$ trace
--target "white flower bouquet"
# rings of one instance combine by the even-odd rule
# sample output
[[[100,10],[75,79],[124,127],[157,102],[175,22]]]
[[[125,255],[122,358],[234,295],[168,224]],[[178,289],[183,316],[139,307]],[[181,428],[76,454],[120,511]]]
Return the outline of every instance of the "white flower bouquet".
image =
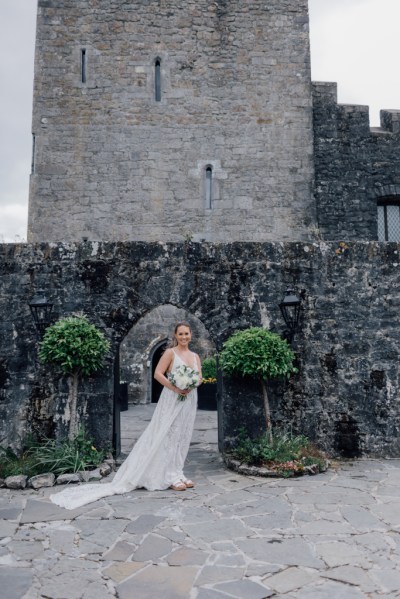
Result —
[[[182,364],[172,371],[173,372],[168,373],[168,378],[172,384],[180,389],[185,390],[189,390],[193,389],[199,385],[200,379],[198,371],[186,365]],[[186,399],[186,395],[178,394],[178,400],[183,401]]]

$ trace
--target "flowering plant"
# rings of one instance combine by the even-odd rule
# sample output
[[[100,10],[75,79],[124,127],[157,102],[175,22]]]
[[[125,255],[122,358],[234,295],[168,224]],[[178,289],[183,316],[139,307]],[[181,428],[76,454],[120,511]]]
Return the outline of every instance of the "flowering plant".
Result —
[[[188,366],[184,364],[182,364],[172,371],[173,372],[168,373],[168,378],[172,384],[180,389],[185,390],[193,389],[198,386],[200,381],[199,372]],[[183,401],[186,399],[186,395],[178,394],[178,400]]]
[[[287,476],[302,474],[304,471],[304,463],[298,460],[290,460],[285,462],[276,463],[272,466],[272,470],[275,470],[279,474],[285,477],[289,477]]]

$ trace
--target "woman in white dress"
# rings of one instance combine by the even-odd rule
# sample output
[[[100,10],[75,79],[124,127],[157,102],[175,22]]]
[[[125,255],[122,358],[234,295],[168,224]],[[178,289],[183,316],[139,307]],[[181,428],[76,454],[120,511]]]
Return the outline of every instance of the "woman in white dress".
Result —
[[[178,491],[183,491],[194,486],[193,482],[185,477],[183,470],[193,430],[197,406],[197,389],[179,389],[167,376],[183,364],[199,372],[199,385],[201,381],[201,365],[199,356],[189,349],[192,333],[190,325],[183,321],[175,326],[172,346],[165,351],[156,368],[154,376],[164,387],[150,423],[136,443],[131,452],[116,474],[111,483],[80,485],[50,496],[51,502],[68,509],[73,509],[107,496],[129,492],[137,488],[144,488],[150,490],[163,490],[169,488]]]

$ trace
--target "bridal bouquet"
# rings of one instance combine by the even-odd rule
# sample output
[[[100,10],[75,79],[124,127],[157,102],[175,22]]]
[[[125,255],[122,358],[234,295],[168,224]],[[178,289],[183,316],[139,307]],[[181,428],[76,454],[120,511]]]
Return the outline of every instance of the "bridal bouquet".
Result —
[[[168,378],[174,386],[184,390],[193,389],[198,386],[200,380],[199,376],[199,372],[188,366],[183,364],[182,364],[168,374]],[[178,400],[183,401],[186,399],[186,395],[178,394]]]

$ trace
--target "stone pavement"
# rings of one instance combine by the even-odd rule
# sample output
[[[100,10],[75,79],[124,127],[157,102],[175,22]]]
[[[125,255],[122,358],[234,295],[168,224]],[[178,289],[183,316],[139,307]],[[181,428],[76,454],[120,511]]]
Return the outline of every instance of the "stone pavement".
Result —
[[[53,505],[47,499],[52,489],[16,491],[0,489],[0,598],[5,599],[155,599],[262,599],[266,597],[281,597],[287,599],[371,599],[400,597],[400,460],[366,460],[342,464],[340,468],[314,477],[291,479],[261,479],[241,476],[224,469],[216,449],[216,413],[199,411],[186,473],[196,481],[196,489],[183,492],[138,490],[124,496],[115,496],[70,512]],[[123,414],[124,450],[128,450],[151,416],[153,406],[137,406]]]

